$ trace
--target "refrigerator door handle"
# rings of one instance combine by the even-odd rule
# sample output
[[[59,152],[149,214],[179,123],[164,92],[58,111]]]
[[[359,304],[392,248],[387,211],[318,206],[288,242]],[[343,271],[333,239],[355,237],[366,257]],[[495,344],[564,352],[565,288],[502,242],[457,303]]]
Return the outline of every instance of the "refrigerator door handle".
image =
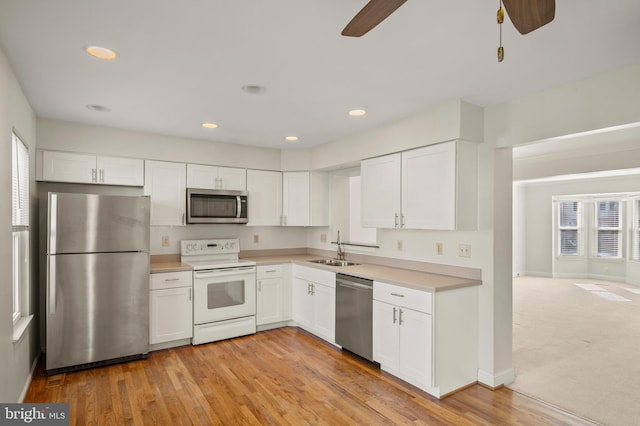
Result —
[[[55,314],[56,310],[56,268],[55,257],[51,256],[48,260],[48,274],[47,274],[49,290],[49,315]]]
[[[56,242],[57,228],[57,209],[58,195],[54,193],[50,194],[49,215],[48,219],[49,221],[49,225],[48,242],[47,240],[48,248],[48,254],[56,254],[57,240]]]

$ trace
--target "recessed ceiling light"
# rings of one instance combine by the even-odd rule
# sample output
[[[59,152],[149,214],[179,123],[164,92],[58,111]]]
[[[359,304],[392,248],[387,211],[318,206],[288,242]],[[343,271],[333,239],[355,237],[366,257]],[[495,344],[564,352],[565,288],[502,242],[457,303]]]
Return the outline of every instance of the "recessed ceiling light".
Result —
[[[348,114],[351,116],[357,116],[355,117],[363,116],[367,113],[366,110],[362,109],[353,109],[348,112]]]
[[[200,125],[204,128],[210,129],[214,129],[218,127],[218,125],[214,123],[206,122],[205,122]]]
[[[242,86],[242,90],[248,93],[253,94],[262,94],[266,92],[266,87],[258,85],[252,84],[249,84]]]
[[[86,105],[86,109],[87,108],[93,111],[102,112],[109,112],[112,110],[111,109],[105,106],[93,104],[88,104],[90,105]]]
[[[116,52],[110,49],[100,46],[90,45],[84,47],[85,52],[94,57],[103,60],[115,60],[118,56]]]
[[[292,135],[288,136],[286,136],[285,139],[286,140],[290,142],[294,142],[299,140],[299,137]]]

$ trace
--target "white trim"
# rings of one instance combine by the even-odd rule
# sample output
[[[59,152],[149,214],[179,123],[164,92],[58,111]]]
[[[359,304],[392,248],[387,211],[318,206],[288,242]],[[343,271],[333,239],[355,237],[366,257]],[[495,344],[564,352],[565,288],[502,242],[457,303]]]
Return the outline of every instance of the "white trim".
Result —
[[[30,372],[28,376],[22,391],[19,397],[18,402],[23,404],[24,400],[24,399],[32,381],[33,376],[40,356],[39,354],[38,356],[36,356],[31,367]]]
[[[29,325],[34,317],[34,315],[27,316],[23,316],[15,322],[13,329],[13,333],[12,340],[14,344],[20,341],[24,335]]]
[[[505,386],[511,384],[515,379],[515,371],[512,367],[508,369],[503,371],[496,374],[492,374],[488,372],[478,369],[478,381],[492,388],[496,388],[503,385]]]

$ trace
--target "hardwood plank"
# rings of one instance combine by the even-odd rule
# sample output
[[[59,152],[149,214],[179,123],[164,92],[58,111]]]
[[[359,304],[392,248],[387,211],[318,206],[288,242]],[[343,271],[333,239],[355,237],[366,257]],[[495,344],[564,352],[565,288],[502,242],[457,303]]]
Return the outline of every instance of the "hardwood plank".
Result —
[[[590,423],[506,388],[493,391],[477,384],[440,400],[379,370],[376,366],[293,327],[287,327],[238,338],[197,346],[185,346],[151,353],[148,359],[72,373],[45,377],[43,359],[38,365],[24,402],[69,402],[72,425],[219,424],[275,425],[326,424],[394,424],[465,425],[584,425]]]

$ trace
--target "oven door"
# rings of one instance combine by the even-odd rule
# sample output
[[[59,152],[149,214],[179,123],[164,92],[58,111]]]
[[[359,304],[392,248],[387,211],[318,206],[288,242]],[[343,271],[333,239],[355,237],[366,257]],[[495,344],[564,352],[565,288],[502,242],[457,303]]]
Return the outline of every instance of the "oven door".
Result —
[[[195,325],[255,315],[256,311],[256,267],[249,267],[227,268],[202,271],[194,271],[194,278],[193,282],[194,290],[194,321]]]

